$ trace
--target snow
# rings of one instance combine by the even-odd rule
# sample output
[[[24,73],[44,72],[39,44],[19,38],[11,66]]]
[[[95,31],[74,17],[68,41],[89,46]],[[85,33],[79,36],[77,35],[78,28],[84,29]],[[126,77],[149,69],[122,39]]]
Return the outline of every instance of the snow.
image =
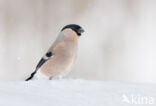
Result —
[[[133,104],[139,106],[156,106],[156,84],[148,84],[130,83],[114,81],[97,81],[93,80],[73,79],[64,79],[60,80],[39,80],[26,82],[24,81],[1,81],[0,84],[0,106],[132,106]]]

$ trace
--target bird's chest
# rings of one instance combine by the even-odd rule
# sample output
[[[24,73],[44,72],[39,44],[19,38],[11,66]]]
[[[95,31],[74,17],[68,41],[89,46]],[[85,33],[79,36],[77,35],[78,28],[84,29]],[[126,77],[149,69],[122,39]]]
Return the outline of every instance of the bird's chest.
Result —
[[[59,50],[58,50],[56,54],[60,55],[62,57],[71,58],[76,55],[74,54],[77,54],[77,43],[69,42],[67,43],[63,43],[65,44],[59,45],[61,46]]]
[[[63,75],[69,71],[70,71],[74,64],[77,56],[77,46],[70,45],[70,47],[68,44],[68,47],[66,46],[59,47],[54,53],[54,55],[41,67],[45,74],[46,72],[48,76],[49,75],[54,75],[54,76],[58,74],[63,74]]]
[[[64,63],[68,63],[69,64],[74,62],[76,58],[77,54],[77,47],[72,46],[68,46],[68,48],[63,48],[57,55],[59,56],[56,56],[61,58],[57,60],[59,61],[57,62]]]

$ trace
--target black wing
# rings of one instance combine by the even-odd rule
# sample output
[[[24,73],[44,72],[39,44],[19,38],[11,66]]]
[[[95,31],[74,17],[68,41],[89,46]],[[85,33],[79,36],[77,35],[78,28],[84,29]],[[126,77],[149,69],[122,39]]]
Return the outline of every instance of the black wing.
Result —
[[[29,77],[24,81],[28,81],[32,79],[36,73],[39,68],[52,56],[52,52],[47,52],[49,53],[45,53],[47,54],[43,57],[41,59],[37,65],[35,71],[29,76],[31,77]]]

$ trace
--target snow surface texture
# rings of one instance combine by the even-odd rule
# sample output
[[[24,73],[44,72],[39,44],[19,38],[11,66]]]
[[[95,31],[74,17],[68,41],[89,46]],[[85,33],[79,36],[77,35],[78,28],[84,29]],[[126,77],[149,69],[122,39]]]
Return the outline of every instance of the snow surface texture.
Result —
[[[156,106],[156,85],[152,84],[139,84],[118,82],[108,81],[99,81],[83,80],[79,79],[75,80],[71,79],[64,79],[62,80],[54,80],[48,81],[44,80],[36,81],[31,81],[27,82],[21,81],[1,81],[0,84],[0,106],[134,106]]]

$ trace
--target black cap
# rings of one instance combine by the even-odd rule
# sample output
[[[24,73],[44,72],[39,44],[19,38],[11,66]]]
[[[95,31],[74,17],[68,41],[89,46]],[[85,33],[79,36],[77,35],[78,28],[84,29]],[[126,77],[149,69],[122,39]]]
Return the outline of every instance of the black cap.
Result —
[[[69,28],[76,32],[78,36],[79,35],[80,36],[82,32],[83,34],[84,30],[81,26],[74,24],[70,24],[68,25],[67,25],[64,27],[63,28],[61,31],[65,30],[65,29]]]

